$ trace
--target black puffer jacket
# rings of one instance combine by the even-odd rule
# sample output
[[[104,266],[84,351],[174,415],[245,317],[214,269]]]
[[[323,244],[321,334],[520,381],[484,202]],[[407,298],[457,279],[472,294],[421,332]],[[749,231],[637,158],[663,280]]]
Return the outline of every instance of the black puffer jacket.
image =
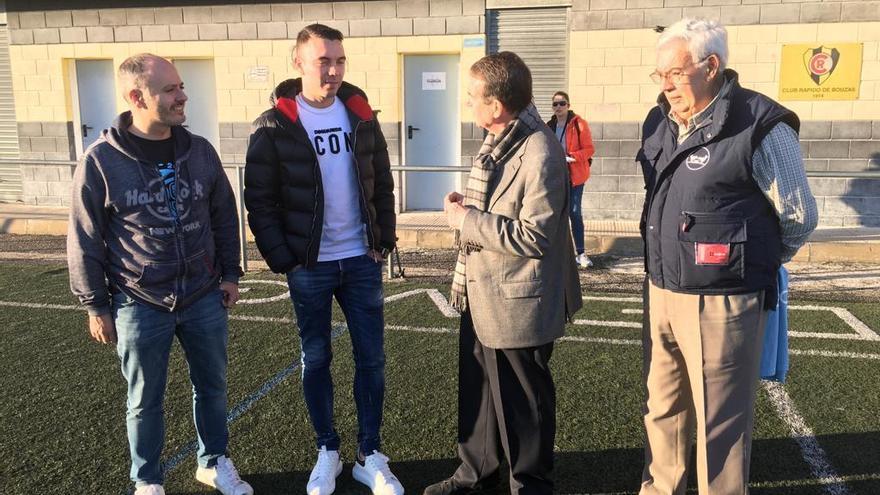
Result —
[[[248,222],[260,252],[272,271],[285,274],[299,264],[309,268],[316,264],[322,234],[324,202],[322,179],[317,157],[298,115],[295,97],[301,90],[301,79],[290,79],[280,84],[272,94],[273,107],[256,119],[246,155],[244,200],[248,213]],[[385,138],[363,91],[353,85],[343,82],[336,96],[346,105],[354,136],[354,149],[362,215],[370,249],[392,248],[396,242],[393,182]]]

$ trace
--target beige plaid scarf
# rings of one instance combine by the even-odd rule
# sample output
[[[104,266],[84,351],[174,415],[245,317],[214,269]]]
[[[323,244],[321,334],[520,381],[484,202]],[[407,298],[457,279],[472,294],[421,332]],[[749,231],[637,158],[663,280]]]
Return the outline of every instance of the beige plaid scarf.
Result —
[[[525,108],[497,136],[491,133],[487,135],[472,166],[463,203],[467,207],[472,207],[481,211],[488,211],[489,189],[506,161],[515,152],[528,136],[545,125],[533,104]],[[467,308],[466,280],[466,263],[468,254],[479,249],[473,246],[461,244],[458,239],[460,232],[456,231],[456,243],[459,251],[451,288],[450,301],[453,307],[463,313]]]

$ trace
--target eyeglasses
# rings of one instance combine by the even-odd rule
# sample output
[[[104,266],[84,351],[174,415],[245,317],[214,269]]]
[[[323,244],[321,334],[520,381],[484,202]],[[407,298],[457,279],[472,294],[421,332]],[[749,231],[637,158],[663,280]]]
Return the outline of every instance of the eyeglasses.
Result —
[[[687,78],[690,74],[684,71],[689,67],[693,66],[694,67],[698,66],[705,62],[711,55],[702,59],[695,63],[690,63],[684,67],[674,68],[664,73],[656,70],[650,74],[651,80],[656,84],[662,84],[665,80],[669,80],[672,84],[677,85],[681,84],[687,81]]]
[[[559,106],[560,107],[569,105],[567,101],[554,101],[553,103],[552,101],[552,106],[555,107]]]

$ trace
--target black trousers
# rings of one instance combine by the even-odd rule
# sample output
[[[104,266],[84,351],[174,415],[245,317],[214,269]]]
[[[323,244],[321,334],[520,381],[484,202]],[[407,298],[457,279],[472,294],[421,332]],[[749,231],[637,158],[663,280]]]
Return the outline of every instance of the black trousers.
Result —
[[[512,494],[551,494],[553,489],[552,475],[556,421],[556,403],[555,388],[549,366],[553,346],[552,342],[541,346],[515,349],[492,349],[481,344],[475,334],[469,309],[462,314],[459,340],[458,449],[462,463],[453,476],[459,485],[474,488],[492,484],[499,479],[499,467],[503,450],[510,466],[510,489]]]

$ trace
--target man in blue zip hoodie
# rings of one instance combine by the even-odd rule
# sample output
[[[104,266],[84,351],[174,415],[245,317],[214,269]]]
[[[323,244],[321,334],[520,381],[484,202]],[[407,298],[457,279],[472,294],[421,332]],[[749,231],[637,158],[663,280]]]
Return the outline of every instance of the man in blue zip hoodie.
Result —
[[[233,192],[215,150],[203,137],[192,135],[183,127],[186,96],[177,71],[169,61],[146,53],[127,58],[119,67],[118,80],[129,109],[89,147],[75,171],[67,244],[71,289],[87,309],[90,333],[98,343],[115,343],[128,386],[127,427],[136,495],[164,495],[160,457],[164,439],[163,404],[169,354],[175,334],[186,355],[193,387],[193,409],[199,444],[196,479],[226,495],[251,495],[254,490],[239,477],[227,454],[228,433],[226,425],[227,388],[226,381],[228,322],[227,309],[237,302],[240,257],[238,225]]]
[[[358,416],[358,456],[352,475],[378,495],[402,495],[403,489],[380,450],[380,432],[385,385],[384,326],[381,266],[382,257],[395,245],[395,221],[393,187],[386,141],[362,90],[342,81],[346,62],[341,32],[324,25],[312,24],[298,34],[293,63],[303,78],[283,81],[271,96],[274,106],[256,120],[247,151],[244,195],[249,224],[261,253],[272,271],[286,274],[301,338],[302,379],[305,401],[316,436],[317,460],[306,487],[308,495],[330,495],[343,466],[339,454],[340,440],[333,423],[333,385],[331,375],[331,308],[334,295],[346,316],[355,362],[354,395]]]

